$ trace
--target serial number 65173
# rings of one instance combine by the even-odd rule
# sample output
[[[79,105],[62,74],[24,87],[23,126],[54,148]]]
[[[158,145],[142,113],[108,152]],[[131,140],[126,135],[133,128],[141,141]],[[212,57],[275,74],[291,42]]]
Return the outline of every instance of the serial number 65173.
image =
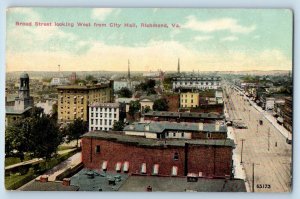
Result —
[[[269,184],[257,184],[257,188],[266,189],[270,189],[271,187],[271,185]]]

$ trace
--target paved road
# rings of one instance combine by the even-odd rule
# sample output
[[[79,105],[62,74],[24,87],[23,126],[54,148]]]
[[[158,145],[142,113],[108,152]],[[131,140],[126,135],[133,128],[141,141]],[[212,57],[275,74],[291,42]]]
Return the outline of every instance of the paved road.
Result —
[[[233,129],[237,145],[234,154],[236,156],[241,154],[242,139],[244,139],[243,154],[243,165],[246,175],[246,179],[252,191],[252,175],[253,173],[252,164],[255,163],[254,182],[254,192],[287,192],[292,190],[290,185],[291,181],[290,165],[292,154],[292,146],[286,143],[286,139],[272,123],[264,117],[262,113],[257,110],[246,101],[235,91],[227,87],[227,89],[229,96],[229,100],[225,99],[226,105],[228,108],[228,112],[231,119],[236,119],[245,123],[248,127],[248,129]],[[259,124],[258,120],[263,120],[263,125]],[[258,188],[259,186],[266,188]]]

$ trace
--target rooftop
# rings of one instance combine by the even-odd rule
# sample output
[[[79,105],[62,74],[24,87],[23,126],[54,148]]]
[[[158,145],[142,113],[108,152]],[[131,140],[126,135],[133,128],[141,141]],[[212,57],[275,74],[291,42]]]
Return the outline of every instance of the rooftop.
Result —
[[[173,117],[194,118],[203,118],[220,119],[224,119],[224,115],[222,113],[222,115],[214,113],[206,113],[188,112],[177,112],[159,111],[150,111],[150,112],[143,114],[146,116],[158,116],[169,117]]]
[[[246,192],[245,182],[241,179],[214,179],[198,178],[197,182],[188,182],[186,177],[168,177],[146,176],[130,176],[126,181],[120,188],[119,191],[123,191],[142,192],[146,191],[147,187],[151,186],[153,192],[162,192],[166,191],[171,192],[183,192],[187,191],[208,192]]]
[[[26,108],[23,110],[16,110],[15,111],[14,106],[5,106],[6,112],[6,114],[19,114],[20,115],[31,109],[33,108],[30,106]]]
[[[87,138],[100,139],[109,140],[115,142],[125,143],[129,143],[133,145],[150,147],[166,147],[171,146],[169,147],[175,146],[184,147],[186,143],[194,145],[216,146],[222,146],[235,147],[234,141],[231,139],[219,139],[221,140],[215,139],[173,139],[165,141],[166,140],[156,139],[148,139],[140,136],[136,136],[126,135],[122,132],[110,131],[111,132],[97,131],[90,131],[82,136],[83,138]]]
[[[72,85],[58,86],[57,89],[60,90],[69,90],[67,89],[71,90],[69,89],[74,90],[89,90],[101,88],[106,88],[110,86],[107,84],[97,84],[95,85]]]
[[[47,181],[49,182],[32,181],[24,186],[19,190],[24,191],[78,191],[79,187],[75,186],[66,186],[61,183],[63,182],[53,182]]]
[[[103,103],[95,102],[91,104],[88,106],[93,107],[103,107],[114,108],[118,108],[119,107],[119,103]]]
[[[123,173],[115,173],[99,171],[90,170],[86,169],[82,169],[82,170],[78,172],[78,173],[71,177],[71,185],[78,187],[79,187],[79,191],[117,191],[124,182],[128,177],[128,175]],[[109,184],[109,180],[114,182],[113,184]]]
[[[210,132],[216,132],[227,133],[227,129],[226,125],[219,125],[219,130],[216,130],[216,124],[212,123],[202,123],[203,125],[202,127],[200,123],[186,123],[182,122],[180,123],[174,122],[170,122],[164,121],[166,122],[150,122],[146,123],[136,122],[130,125],[126,126],[125,125],[124,131],[132,131],[145,132],[145,127],[149,125],[149,130],[146,131],[148,132],[161,133],[165,131],[166,130],[179,130],[183,131]]]

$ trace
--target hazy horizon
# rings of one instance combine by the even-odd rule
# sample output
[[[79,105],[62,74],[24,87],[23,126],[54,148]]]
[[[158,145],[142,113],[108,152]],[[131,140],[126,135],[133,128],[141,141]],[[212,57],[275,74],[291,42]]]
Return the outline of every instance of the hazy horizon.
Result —
[[[177,9],[157,8],[117,8],[113,9],[107,8],[8,8],[7,13],[6,71],[57,71],[60,64],[62,71],[81,71],[82,69],[92,71],[127,71],[127,64],[129,59],[131,71],[156,71],[160,68],[164,71],[176,71],[179,57],[180,61],[181,71],[223,71],[244,71],[261,70],[265,71],[280,70],[292,70],[293,14],[289,9],[199,9],[181,8]],[[168,28],[142,28],[141,23],[154,24],[167,24]],[[17,23],[51,23],[51,26],[29,26],[17,25]],[[78,23],[85,23],[91,25],[86,27],[79,26]],[[95,24],[105,24],[107,27],[95,27]],[[133,28],[125,27],[125,24],[134,24]],[[63,26],[52,25],[60,22]],[[172,23],[179,26],[173,27]]]

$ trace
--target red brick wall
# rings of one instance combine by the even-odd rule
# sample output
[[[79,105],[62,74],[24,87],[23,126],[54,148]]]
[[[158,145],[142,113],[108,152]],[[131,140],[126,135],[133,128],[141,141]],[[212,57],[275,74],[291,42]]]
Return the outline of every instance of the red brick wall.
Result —
[[[184,174],[185,151],[184,147],[176,147],[158,148],[160,147],[155,148],[139,147],[132,144],[119,143],[114,141],[102,140],[98,139],[82,138],[82,160],[86,168],[95,169],[101,169],[102,163],[104,161],[108,161],[108,170],[113,171],[115,170],[115,164],[118,162],[122,162],[129,161],[129,173],[140,173],[142,163],[147,163],[147,174],[152,174],[153,166],[155,164],[159,164],[159,175],[171,175],[172,166],[178,166],[178,175],[183,176]],[[205,176],[222,176],[231,174],[231,169],[232,147],[218,147],[196,146],[189,146],[188,153],[188,172],[192,172],[197,173],[201,171]],[[179,160],[174,160],[173,157],[175,152],[179,153]],[[96,153],[96,145],[100,145],[100,153]]]
[[[180,98],[179,94],[174,94],[172,95],[166,95],[163,97],[167,100],[169,109],[168,110],[168,111],[173,112],[178,112],[178,109],[180,105]]]

